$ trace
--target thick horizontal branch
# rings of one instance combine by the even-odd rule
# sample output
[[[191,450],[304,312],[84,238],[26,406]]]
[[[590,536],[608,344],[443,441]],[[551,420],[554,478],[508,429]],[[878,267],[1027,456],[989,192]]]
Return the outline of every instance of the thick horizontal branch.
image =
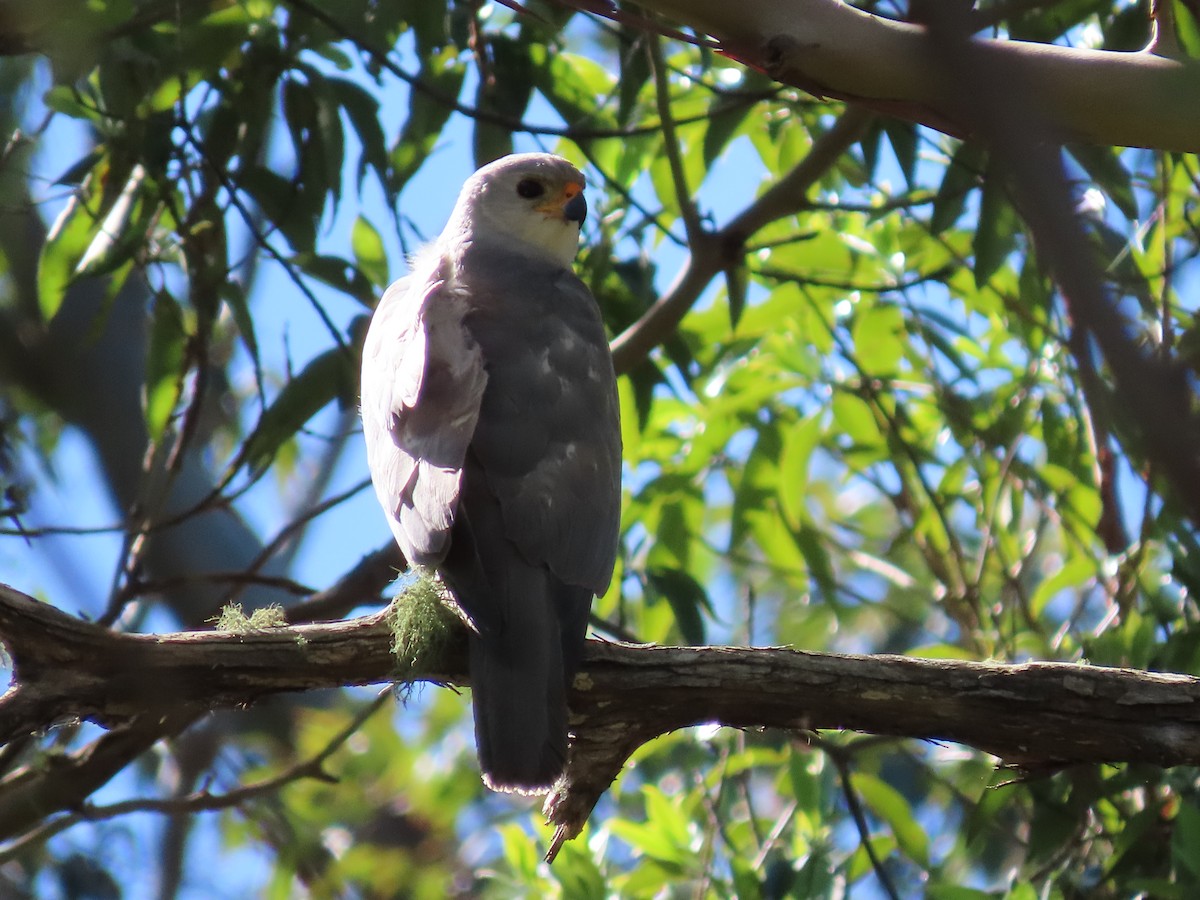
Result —
[[[639,4],[717,39],[731,56],[812,93],[852,101],[963,136],[972,133],[960,104],[960,86],[946,78],[938,47],[923,27],[872,15],[838,0],[744,0],[738,3],[716,0],[643,0]],[[1184,151],[1200,151],[1200,60],[1173,59],[1147,52],[1114,52],[1010,40],[972,39],[968,48],[979,64],[989,66],[999,82],[1021,87],[1038,99],[1038,118],[1055,126],[1057,140]]]
[[[1030,769],[1081,763],[1135,761],[1163,765],[1200,764],[1200,678],[1062,663],[1003,664],[806,652],[782,648],[680,647],[637,646],[590,641],[572,698],[574,741],[566,779],[547,803],[563,839],[575,833],[635,748],[661,734],[689,725],[712,722],[736,727],[805,730],[845,728],[878,734],[960,742]],[[275,628],[239,634],[192,632],[152,635],[121,634],[78,620],[0,584],[0,634],[14,663],[15,680],[0,701],[0,740],[7,742],[66,720],[82,718],[109,725],[161,715],[177,718],[180,711],[243,705],[270,694],[382,682],[398,678],[385,613],[340,622]],[[399,679],[467,684],[462,647],[453,647],[441,658],[429,660]],[[0,821],[7,801],[0,785]]]
[[[576,734],[565,780],[546,802],[547,816],[558,828],[548,857],[581,829],[596,801],[637,748],[657,736],[692,724],[713,723],[749,729],[765,727],[793,730],[847,729],[883,735],[958,742],[991,753],[1010,765],[1039,770],[1096,762],[1145,762],[1168,766],[1200,762],[1200,678],[1066,663],[1006,664],[809,652],[784,648],[680,647],[635,646],[590,643],[583,674],[576,679],[572,708]]]
[[[396,663],[390,649],[391,633],[383,613],[338,622],[292,626],[237,633],[204,631],[161,634],[125,634],[68,616],[5,585],[0,585],[0,637],[14,665],[14,680],[0,700],[0,744],[72,719],[87,719],[109,727],[152,713],[185,707],[212,708],[243,705],[271,694],[383,682],[392,678]],[[432,671],[421,673],[427,680],[447,680]]]

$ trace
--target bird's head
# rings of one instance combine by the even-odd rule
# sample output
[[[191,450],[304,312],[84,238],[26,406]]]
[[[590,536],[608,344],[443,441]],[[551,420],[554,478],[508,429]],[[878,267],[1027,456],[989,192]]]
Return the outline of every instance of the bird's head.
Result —
[[[587,206],[584,195],[585,177],[576,167],[561,157],[543,153],[508,155],[481,168],[465,183],[452,216],[450,231],[471,240],[486,234],[491,239],[522,243],[524,252],[534,253],[566,267],[570,266],[577,250],[580,228],[586,216]]]

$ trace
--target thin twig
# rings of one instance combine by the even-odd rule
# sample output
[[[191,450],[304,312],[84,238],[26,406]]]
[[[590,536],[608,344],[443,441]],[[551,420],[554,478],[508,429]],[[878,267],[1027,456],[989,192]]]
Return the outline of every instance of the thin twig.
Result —
[[[856,792],[852,784],[849,763],[839,748],[826,744],[824,748],[839,774],[839,779],[847,805],[860,836],[860,843],[868,857],[880,886],[891,900],[899,900],[899,895],[887,871],[877,853],[872,843],[869,826]]]
[[[662,50],[661,39],[658,35],[649,35],[646,48],[655,83],[656,101],[662,128],[664,148],[674,185],[675,194],[689,245],[695,243],[701,236],[703,226],[687,180],[684,164],[681,156],[679,139],[671,112],[671,96],[666,64]]]

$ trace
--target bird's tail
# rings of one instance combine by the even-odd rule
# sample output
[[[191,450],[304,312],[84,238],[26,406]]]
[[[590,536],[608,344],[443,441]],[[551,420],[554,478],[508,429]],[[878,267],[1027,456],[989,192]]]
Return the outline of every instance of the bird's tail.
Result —
[[[566,761],[568,724],[567,690],[558,609],[542,571],[531,571],[528,591],[512,591],[503,626],[471,637],[469,661],[477,748],[484,783],[493,790],[530,794],[546,792],[559,777]]]
[[[530,563],[506,537],[505,521],[481,471],[468,465],[464,493],[455,518],[449,550],[438,570],[475,629],[469,640],[469,664],[478,755],[485,785],[495,790],[531,794],[547,791],[562,773],[566,760],[568,736],[567,688],[580,660],[592,595],[590,588],[565,584],[544,564]]]

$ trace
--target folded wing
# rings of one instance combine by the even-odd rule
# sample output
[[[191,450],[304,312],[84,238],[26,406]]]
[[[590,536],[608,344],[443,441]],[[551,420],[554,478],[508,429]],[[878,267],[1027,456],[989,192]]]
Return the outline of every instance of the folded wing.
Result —
[[[463,326],[464,303],[452,285],[450,266],[437,257],[429,261],[419,261],[413,275],[396,282],[384,293],[374,315],[364,345],[362,371],[362,415],[369,465],[376,493],[386,512],[395,538],[411,565],[436,565],[445,554],[460,493],[464,458],[474,432],[487,379],[480,349]]]

